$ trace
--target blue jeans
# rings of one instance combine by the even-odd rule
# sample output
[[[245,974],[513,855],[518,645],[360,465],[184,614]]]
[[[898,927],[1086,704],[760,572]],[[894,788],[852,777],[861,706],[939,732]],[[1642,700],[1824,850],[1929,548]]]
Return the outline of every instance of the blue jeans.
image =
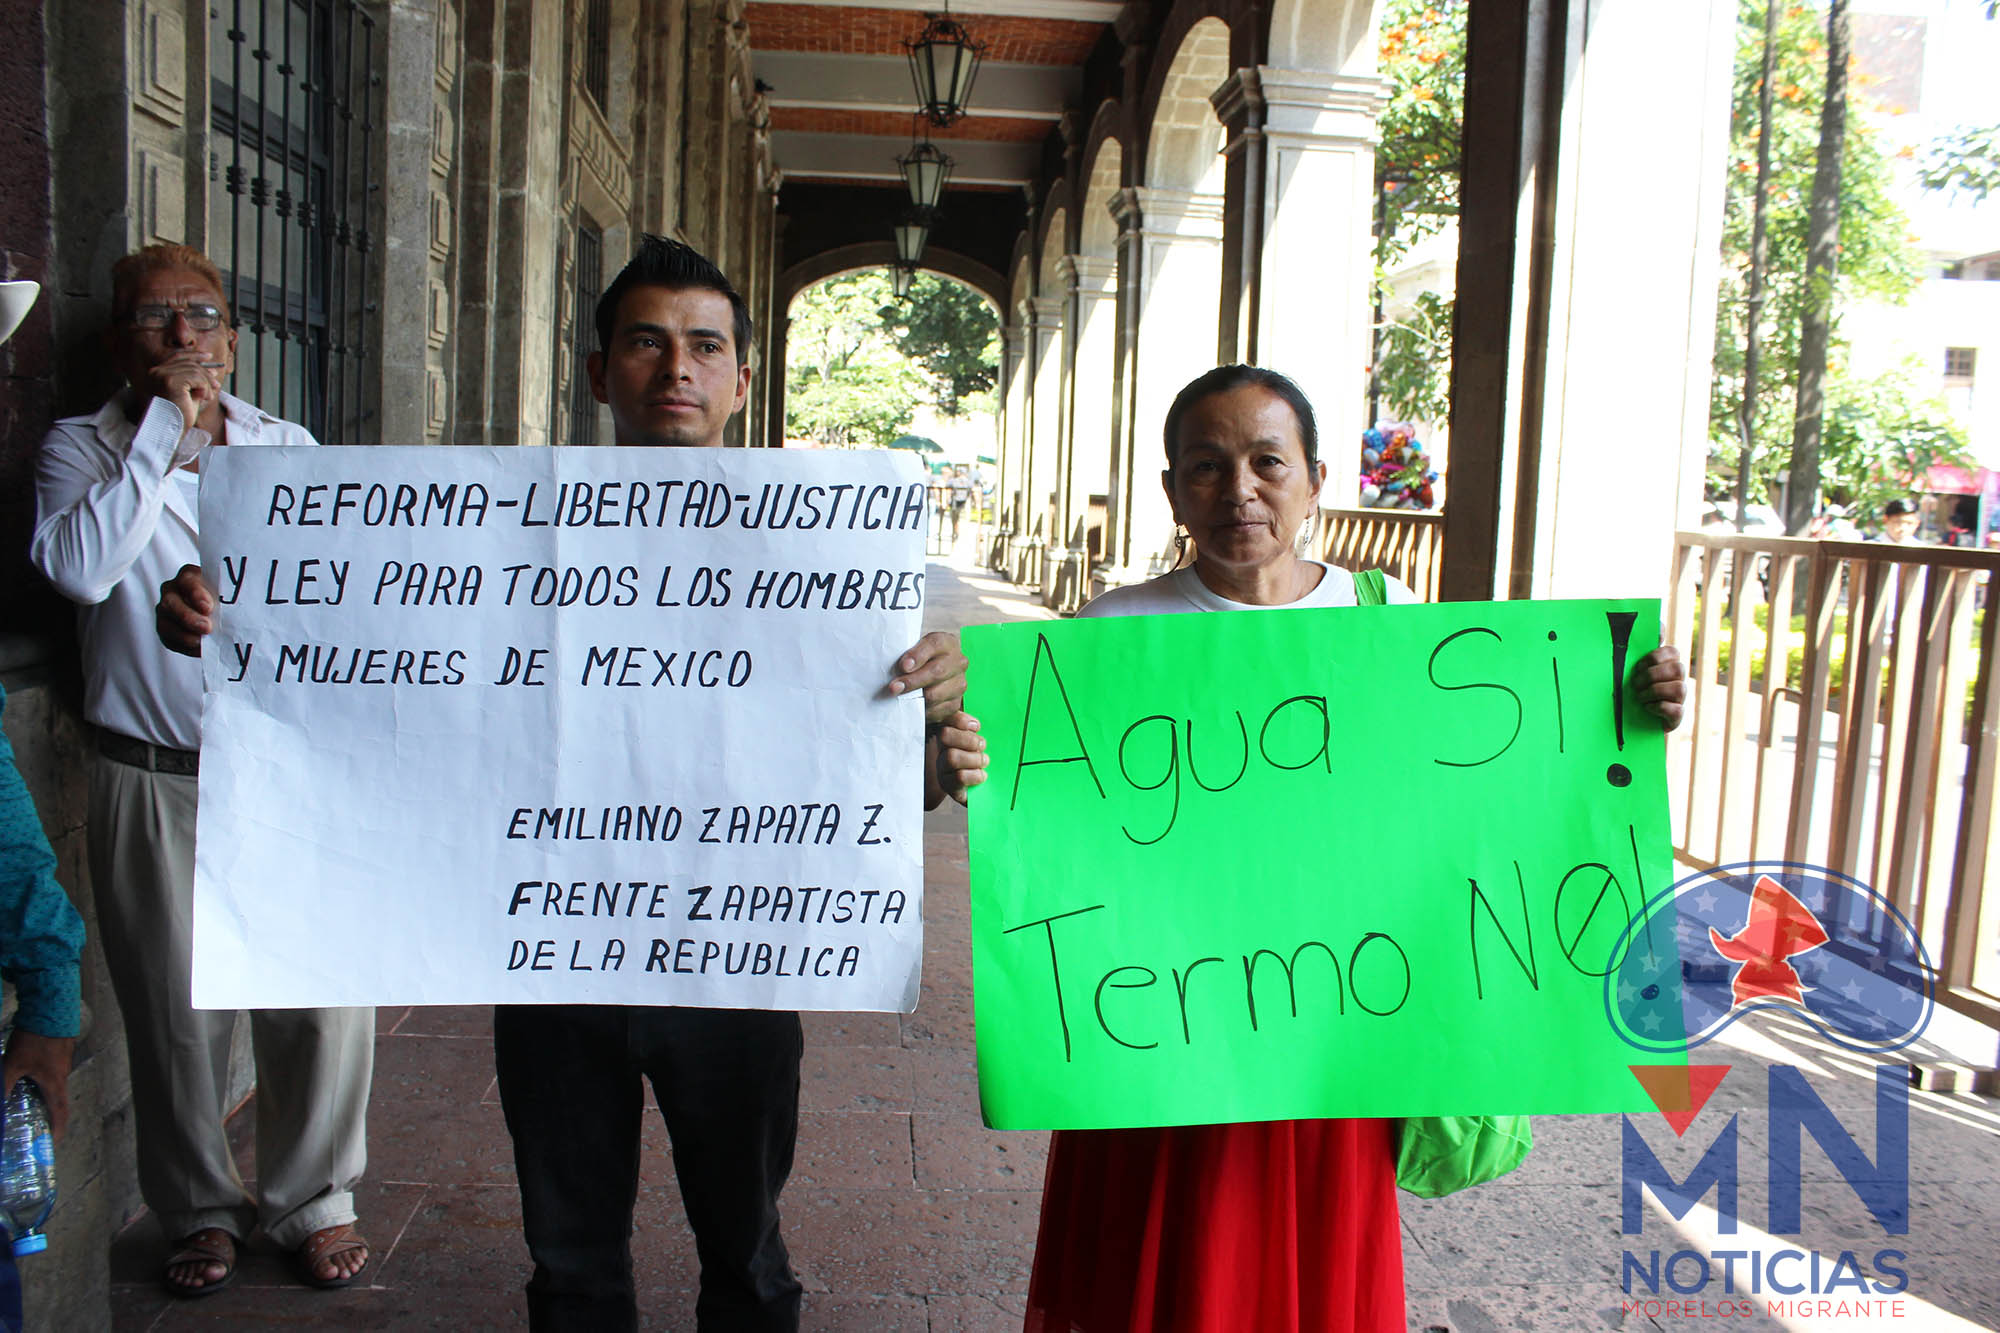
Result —
[[[531,1331],[633,1331],[638,1321],[629,1241],[637,1186],[644,1079],[650,1082],[673,1144],[673,1162],[702,1268],[696,1314],[702,1333],[791,1333],[798,1328],[800,1293],[779,1229],[777,1201],[793,1164],[803,1030],[795,1013],[745,1010],[570,1005],[496,1007],[494,1028],[498,1088],[515,1151],[527,1242],[535,1267],[527,1288]]]

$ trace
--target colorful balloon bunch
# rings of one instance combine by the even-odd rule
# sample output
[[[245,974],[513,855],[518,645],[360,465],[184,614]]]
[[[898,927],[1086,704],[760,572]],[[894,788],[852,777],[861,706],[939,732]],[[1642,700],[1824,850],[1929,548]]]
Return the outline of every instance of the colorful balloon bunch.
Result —
[[[1439,474],[1430,467],[1430,458],[1416,438],[1414,426],[1404,423],[1386,423],[1363,432],[1359,499],[1361,506],[1426,510],[1434,505],[1433,485]]]

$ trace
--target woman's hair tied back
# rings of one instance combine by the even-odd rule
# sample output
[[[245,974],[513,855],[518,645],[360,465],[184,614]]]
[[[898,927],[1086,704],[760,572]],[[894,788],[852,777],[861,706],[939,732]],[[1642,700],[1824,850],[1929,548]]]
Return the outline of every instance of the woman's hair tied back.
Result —
[[[1236,363],[1215,367],[1190,382],[1177,394],[1165,417],[1164,436],[1167,470],[1171,473],[1177,461],[1180,426],[1187,413],[1196,404],[1212,396],[1248,386],[1260,387],[1279,397],[1290,407],[1297,422],[1300,439],[1308,466],[1315,467],[1319,460],[1316,423],[1312,405],[1295,382],[1283,374],[1265,367]]]

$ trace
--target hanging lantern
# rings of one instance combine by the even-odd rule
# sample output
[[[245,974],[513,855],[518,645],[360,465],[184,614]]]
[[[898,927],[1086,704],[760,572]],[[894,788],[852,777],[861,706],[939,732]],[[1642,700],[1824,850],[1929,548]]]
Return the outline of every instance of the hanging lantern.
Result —
[[[926,246],[930,227],[930,220],[927,214],[912,213],[894,228],[895,251],[898,263],[913,269],[919,264]]]
[[[947,126],[967,114],[970,92],[986,46],[973,40],[965,28],[946,13],[928,15],[925,26],[915,37],[905,40],[920,114],[939,127]]]
[[[913,207],[925,210],[937,209],[954,164],[951,158],[926,139],[913,145],[908,155],[897,158]]]
[[[898,262],[892,265],[892,281],[893,293],[896,299],[907,301],[910,297],[915,271],[914,267]]]

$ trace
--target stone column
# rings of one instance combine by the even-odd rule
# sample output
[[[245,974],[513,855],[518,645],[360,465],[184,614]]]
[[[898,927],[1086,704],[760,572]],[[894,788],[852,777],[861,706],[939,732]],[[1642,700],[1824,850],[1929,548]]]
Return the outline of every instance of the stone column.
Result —
[[[1736,9],[1722,0],[1691,0],[1663,24],[1642,5],[1615,3],[1568,10],[1529,10],[1513,31],[1499,21],[1470,50],[1467,171],[1458,282],[1451,491],[1446,502],[1442,596],[1447,600],[1654,595],[1667,591],[1676,527],[1693,525],[1704,475]],[[1605,422],[1631,423],[1615,443],[1606,443]]]
[[[1020,531],[1019,515],[1023,461],[1021,443],[1025,410],[1025,334],[1019,322],[1003,325],[998,434],[999,468],[994,497],[996,532],[989,562],[993,568],[1005,570],[1011,566],[1012,551]]]
[[[1212,366],[1217,340],[1207,332],[1215,316],[1221,257],[1223,202],[1221,196],[1148,188],[1122,191],[1114,206],[1121,228],[1120,310],[1123,363],[1119,376],[1129,430],[1122,430],[1120,488],[1127,508],[1122,527],[1124,545],[1117,569],[1106,571],[1107,584],[1139,581],[1165,571],[1174,561],[1171,509],[1157,479],[1165,463],[1161,432],[1167,409],[1181,386]]]
[[[1039,295],[1026,301],[1025,322],[1029,329],[1033,363],[1029,408],[1029,431],[1024,472],[1026,487],[1025,518],[1031,557],[1017,572],[1017,581],[1045,586],[1043,573],[1051,546],[1059,546],[1054,508],[1056,479],[1059,475],[1062,418],[1063,298],[1057,295]]]
[[[777,187],[782,183],[774,174],[770,208],[768,250],[770,274],[768,281],[768,323],[765,338],[767,360],[771,368],[763,409],[766,419],[765,437],[768,447],[782,447],[787,435],[785,424],[789,329],[789,306],[779,303],[775,284],[784,251],[784,237],[789,218],[778,210]]]
[[[380,439],[387,443],[447,443],[451,412],[449,373],[452,355],[456,244],[454,175],[458,148],[458,91],[461,51],[457,5],[445,0],[434,11],[403,6],[390,9],[385,33],[388,74],[384,84],[385,166],[382,183],[384,214],[389,219],[423,219],[424,226],[384,226],[382,300],[378,330],[382,383]]]
[[[781,447],[783,439],[781,416],[776,434],[770,430],[770,403],[781,400],[785,366],[783,346],[772,336],[783,317],[774,307],[778,178],[771,161],[766,130],[753,128],[756,186],[749,212],[750,244],[748,255],[749,285],[744,294],[750,306],[757,341],[751,397],[744,411],[751,447]]]
[[[1372,310],[1375,123],[1384,99],[1379,77],[1261,67],[1236,71],[1210,99],[1228,132],[1220,355],[1271,367],[1296,379],[1314,405],[1324,441],[1340,441],[1364,427]]]
[[[715,8],[713,87],[714,118],[707,129],[713,145],[706,211],[709,244],[708,255],[727,273],[740,272],[744,237],[734,223],[738,208],[731,206],[741,198],[742,175],[751,166],[737,146],[744,105],[754,88],[749,70],[747,27],[743,16],[744,0],[724,0]]]
[[[1115,259],[1070,254],[1059,259],[1058,270],[1065,288],[1067,335],[1065,340],[1067,396],[1065,448],[1058,488],[1059,538],[1063,568],[1057,581],[1056,605],[1071,611],[1087,596],[1087,551],[1085,533],[1091,495],[1106,493],[1109,484],[1117,280]]]
[[[1142,222],[1136,189],[1126,188],[1113,195],[1108,204],[1119,231],[1116,244],[1117,290],[1113,351],[1112,410],[1108,537],[1102,570],[1093,574],[1093,593],[1120,582],[1130,560],[1135,443],[1137,340],[1140,311],[1142,255]]]
[[[495,145],[491,266],[485,298],[490,302],[491,396],[485,443],[548,445],[553,408],[553,329],[557,326],[556,290],[563,141],[563,17],[559,7],[516,2],[498,34],[501,43],[493,72],[492,134]]]
[[[774,315],[763,335],[763,358],[768,369],[766,394],[762,407],[764,419],[763,442],[767,447],[782,448],[786,439],[785,418],[785,388],[790,318],[781,310]],[[759,405],[752,403],[753,410]]]

